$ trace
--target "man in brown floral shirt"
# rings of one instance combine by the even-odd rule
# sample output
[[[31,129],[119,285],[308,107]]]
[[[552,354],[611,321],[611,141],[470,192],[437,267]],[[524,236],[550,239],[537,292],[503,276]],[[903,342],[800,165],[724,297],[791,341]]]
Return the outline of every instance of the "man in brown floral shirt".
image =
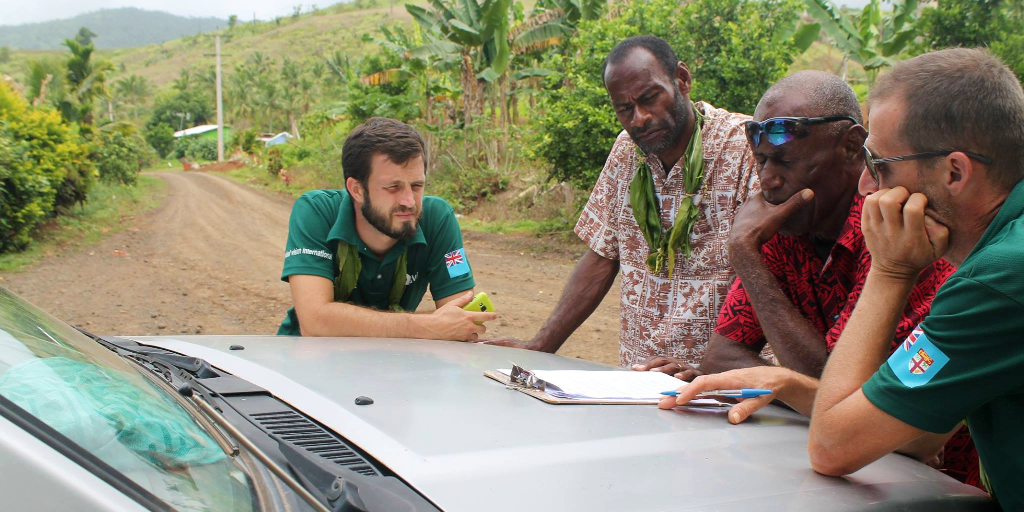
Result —
[[[622,272],[621,292],[620,365],[675,374],[696,367],[714,330],[716,318],[734,275],[727,258],[726,244],[736,209],[758,185],[754,162],[747,143],[743,123],[751,117],[721,110],[701,101],[693,105],[688,97],[692,87],[691,73],[664,40],[644,35],[623,41],[606,57],[603,79],[623,131],[618,137],[575,230],[590,248],[576,266],[554,312],[532,341],[492,340],[488,343],[555,352],[594,310],[608,292],[620,268]],[[683,221],[692,203],[695,211],[689,223]],[[649,215],[635,215],[634,203],[641,203],[637,209]],[[637,218],[649,221],[642,228]],[[667,248],[678,238],[674,251]]]

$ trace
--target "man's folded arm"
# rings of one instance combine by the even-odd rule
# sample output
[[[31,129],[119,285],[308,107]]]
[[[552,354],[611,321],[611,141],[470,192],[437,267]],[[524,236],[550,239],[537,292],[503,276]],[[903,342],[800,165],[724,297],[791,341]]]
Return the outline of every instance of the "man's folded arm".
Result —
[[[757,318],[764,335],[781,365],[812,377],[820,376],[828,355],[825,338],[794,306],[792,301],[781,288],[779,280],[763,262],[760,251],[730,251],[731,260],[748,298],[757,314]]]
[[[293,275],[288,278],[302,336],[351,336],[444,339],[469,341],[476,339],[485,332],[485,326],[474,324],[496,318],[496,314],[464,311],[460,307],[472,299],[472,290],[441,299],[445,304],[452,303],[444,312],[438,311],[429,315],[383,312],[344,303],[334,302],[334,291],[332,281],[323,277],[310,275]]]

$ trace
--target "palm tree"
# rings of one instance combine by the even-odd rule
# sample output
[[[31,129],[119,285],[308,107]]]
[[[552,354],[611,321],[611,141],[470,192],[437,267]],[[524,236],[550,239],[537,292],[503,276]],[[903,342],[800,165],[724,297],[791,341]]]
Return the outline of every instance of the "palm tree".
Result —
[[[151,92],[150,84],[146,78],[138,75],[133,74],[125,78],[118,80],[115,85],[115,96],[127,104],[131,106],[131,114],[134,120],[137,118],[138,108],[142,106]]]
[[[93,123],[93,112],[94,100],[108,96],[105,81],[108,72],[113,70],[112,64],[104,60],[93,61],[91,57],[94,50],[93,44],[83,45],[72,39],[66,39],[64,43],[73,54],[66,63],[66,79],[68,88],[63,99],[59,101],[58,106],[62,113],[67,119],[89,125]]]
[[[172,88],[180,92],[186,92],[191,88],[193,77],[191,68],[184,68],[179,71],[179,77],[172,82]]]

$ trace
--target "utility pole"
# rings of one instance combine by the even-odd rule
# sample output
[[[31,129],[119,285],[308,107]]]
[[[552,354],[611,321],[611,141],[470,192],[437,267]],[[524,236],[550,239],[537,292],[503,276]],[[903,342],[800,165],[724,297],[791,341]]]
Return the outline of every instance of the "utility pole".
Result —
[[[215,68],[217,123],[217,136],[218,162],[224,161],[223,112],[223,103],[222,86],[223,78],[221,62],[220,39],[220,34],[215,34],[215,54],[213,54],[216,58]],[[211,54],[205,52],[204,56],[210,56]]]
[[[224,157],[223,119],[222,90],[222,74],[221,63],[220,40],[220,34],[215,35],[216,55],[216,96],[217,118],[217,144],[218,162],[224,162]]]

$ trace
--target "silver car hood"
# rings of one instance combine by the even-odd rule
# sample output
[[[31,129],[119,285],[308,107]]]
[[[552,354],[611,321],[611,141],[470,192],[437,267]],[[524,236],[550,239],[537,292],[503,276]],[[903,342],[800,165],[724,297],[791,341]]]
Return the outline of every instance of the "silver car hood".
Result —
[[[909,458],[892,454],[845,478],[824,477],[811,470],[806,452],[808,419],[782,408],[769,406],[741,425],[729,425],[724,410],[693,409],[659,410],[653,406],[615,405],[550,405],[483,377],[482,371],[510,367],[510,360],[530,369],[608,369],[605,365],[543,353],[459,342],[354,338],[307,338],[240,336],[182,336],[178,337],[132,337],[136,341],[204,359],[216,367],[262,387],[358,445],[445,511],[503,511],[628,510],[632,511],[763,510],[938,510],[950,505],[986,508],[985,495]],[[353,399],[361,395],[373,398],[373,405],[356,406]],[[243,345],[245,350],[229,350],[230,345]]]

